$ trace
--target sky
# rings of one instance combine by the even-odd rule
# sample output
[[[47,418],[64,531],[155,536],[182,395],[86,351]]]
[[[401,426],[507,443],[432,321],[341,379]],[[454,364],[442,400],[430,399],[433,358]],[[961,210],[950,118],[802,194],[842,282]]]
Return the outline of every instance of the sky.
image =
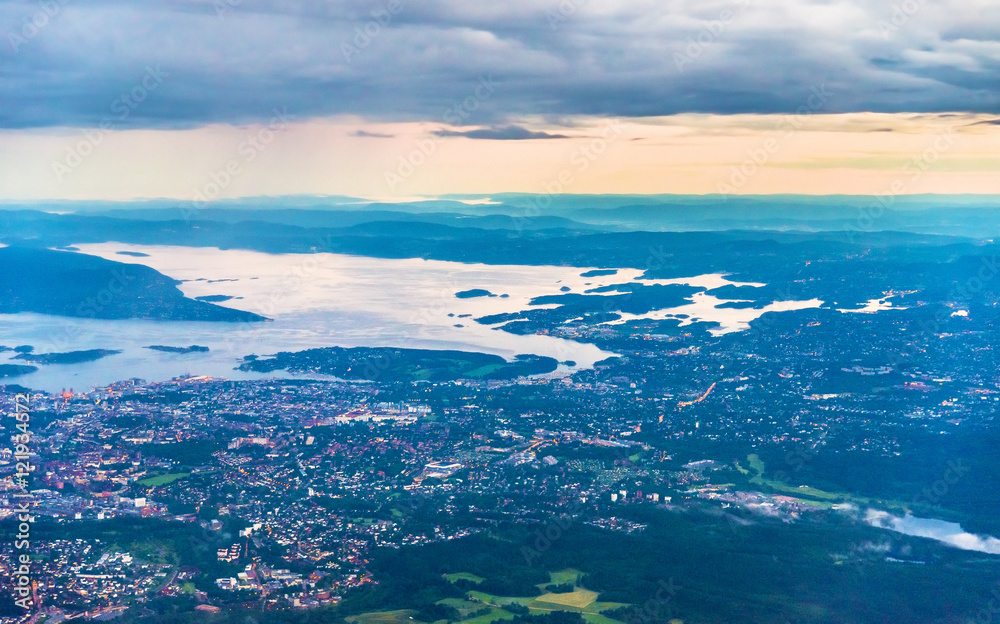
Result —
[[[539,192],[604,193],[1000,193],[1000,5],[993,0],[910,0],[894,3],[859,0],[749,0],[686,2],[667,0],[520,0],[515,3],[461,2],[454,0],[166,0],[143,4],[108,0],[0,1],[0,200],[173,198],[184,199],[296,194],[339,194],[383,199],[456,193]]]

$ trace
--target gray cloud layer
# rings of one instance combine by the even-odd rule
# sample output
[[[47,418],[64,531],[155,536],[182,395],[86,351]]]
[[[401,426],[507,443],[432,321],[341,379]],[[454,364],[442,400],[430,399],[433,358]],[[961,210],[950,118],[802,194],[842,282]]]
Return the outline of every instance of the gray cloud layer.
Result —
[[[525,0],[506,4],[437,0],[159,0],[155,2],[41,0],[0,2],[0,127],[15,128],[59,125],[176,127],[218,122],[240,123],[270,118],[274,109],[286,109],[298,119],[349,112],[373,120],[454,121],[449,111],[462,110],[462,124],[503,127],[521,115],[541,115],[553,120],[576,114],[639,116],[687,113],[795,112],[819,86],[831,95],[822,112],[869,111],[1000,111],[1000,5],[991,0],[904,0],[897,8],[877,0],[747,0],[691,2],[676,0]],[[498,87],[484,94],[481,79],[491,76]]]
[[[566,138],[566,135],[534,131],[515,125],[462,131],[440,130],[432,133],[440,137],[461,137],[477,139],[500,140],[529,140]]]

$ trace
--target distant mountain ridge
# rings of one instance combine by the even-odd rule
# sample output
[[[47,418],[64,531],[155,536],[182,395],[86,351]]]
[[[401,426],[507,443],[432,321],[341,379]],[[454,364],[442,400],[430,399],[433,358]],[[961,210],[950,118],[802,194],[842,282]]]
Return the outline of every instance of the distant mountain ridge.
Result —
[[[353,215],[351,225],[343,227],[311,227],[259,220],[144,220],[98,216],[91,213],[55,214],[33,211],[0,210],[0,243],[60,248],[76,244],[117,242],[125,244],[250,250],[266,253],[336,253],[382,258],[415,258],[466,263],[569,266],[605,269],[636,268],[650,279],[669,279],[724,272],[733,280],[769,284],[753,298],[755,307],[782,300],[821,300],[830,307],[857,309],[894,291],[919,291],[933,301],[945,301],[983,266],[990,272],[1000,248],[989,236],[1000,231],[1000,211],[989,208],[991,198],[956,199],[956,206],[933,207],[933,198],[906,198],[907,209],[886,210],[863,221],[843,203],[857,198],[819,198],[813,213],[841,229],[813,232],[795,223],[794,214],[805,213],[801,197],[749,198],[732,218],[788,225],[783,232],[753,227],[716,231],[680,228],[676,231],[621,230],[613,231],[576,228],[518,228],[519,218],[508,219],[514,228],[475,227],[478,218],[432,215],[423,220],[367,220],[363,210]],[[664,219],[690,219],[693,227],[706,224],[695,213],[721,219],[728,213],[717,205],[722,198],[672,198],[673,209],[659,209],[652,198],[626,205],[608,198],[590,205],[586,199],[556,197],[553,210],[562,211],[576,202],[581,211],[614,216],[658,214]],[[959,229],[977,230],[975,236],[927,234],[885,228],[901,220],[930,230],[947,221]],[[297,212],[282,217],[279,210],[259,210],[261,218],[339,220],[341,214]],[[976,295],[987,299],[999,290],[991,279]],[[243,314],[218,308],[196,311],[207,316]],[[470,210],[496,210],[498,205],[469,205]],[[785,211],[791,216],[789,222],[774,216]],[[691,199],[691,212],[677,207]],[[497,217],[487,223],[492,226],[509,217]],[[379,218],[403,218],[379,213]],[[637,299],[649,293],[632,293]],[[195,213],[192,218],[215,213]],[[759,206],[759,215],[749,208]]]
[[[98,201],[64,201],[0,202],[0,213],[21,210],[101,216],[135,220],[240,222],[259,221],[304,227],[342,228],[375,221],[420,222],[459,227],[526,230],[561,228],[571,230],[704,231],[769,229],[815,231],[890,230],[975,237],[1000,232],[1000,195],[903,195],[871,196],[849,195],[567,195],[499,193],[488,195],[453,195],[410,201],[372,200],[340,196],[306,196],[256,197],[219,200],[202,204],[187,201],[163,199],[126,202]]]

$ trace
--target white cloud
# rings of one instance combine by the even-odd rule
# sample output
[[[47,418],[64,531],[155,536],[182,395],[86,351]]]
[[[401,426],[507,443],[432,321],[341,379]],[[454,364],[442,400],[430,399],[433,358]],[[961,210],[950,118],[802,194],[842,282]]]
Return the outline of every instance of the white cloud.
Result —
[[[874,510],[868,510],[865,519],[869,524],[913,536],[933,539],[961,549],[977,551],[992,554],[1000,554],[1000,539],[989,536],[979,536],[962,531],[960,525],[943,521],[919,518],[909,515],[898,517],[885,512]]]

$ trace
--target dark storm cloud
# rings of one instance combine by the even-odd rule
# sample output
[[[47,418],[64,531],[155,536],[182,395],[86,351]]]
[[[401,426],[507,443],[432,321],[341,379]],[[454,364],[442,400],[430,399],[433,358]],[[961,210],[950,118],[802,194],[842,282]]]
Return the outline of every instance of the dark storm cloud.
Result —
[[[499,127],[478,129],[466,131],[440,130],[432,133],[439,137],[462,137],[474,139],[501,140],[526,140],[567,138],[566,135],[549,133],[538,131],[532,131],[525,128],[513,125]]]
[[[1000,37],[1000,5],[986,0],[915,2],[910,13],[874,0],[740,0],[691,3],[678,0],[524,0],[514,3],[474,3],[451,0],[163,0],[152,2],[42,0],[0,2],[0,126],[9,128],[63,125],[94,125],[179,127],[218,122],[246,123],[269,118],[275,109],[286,109],[299,119],[345,113],[373,120],[443,120],[457,104],[475,101],[463,125],[505,126],[520,116],[570,117],[577,114],[640,116],[679,113],[791,112],[803,106],[818,87],[831,94],[822,112],[869,111],[957,111],[1000,112],[1000,62],[995,41]],[[481,77],[492,76],[502,85],[487,99],[476,96]],[[151,67],[166,75],[154,91],[142,85]]]

